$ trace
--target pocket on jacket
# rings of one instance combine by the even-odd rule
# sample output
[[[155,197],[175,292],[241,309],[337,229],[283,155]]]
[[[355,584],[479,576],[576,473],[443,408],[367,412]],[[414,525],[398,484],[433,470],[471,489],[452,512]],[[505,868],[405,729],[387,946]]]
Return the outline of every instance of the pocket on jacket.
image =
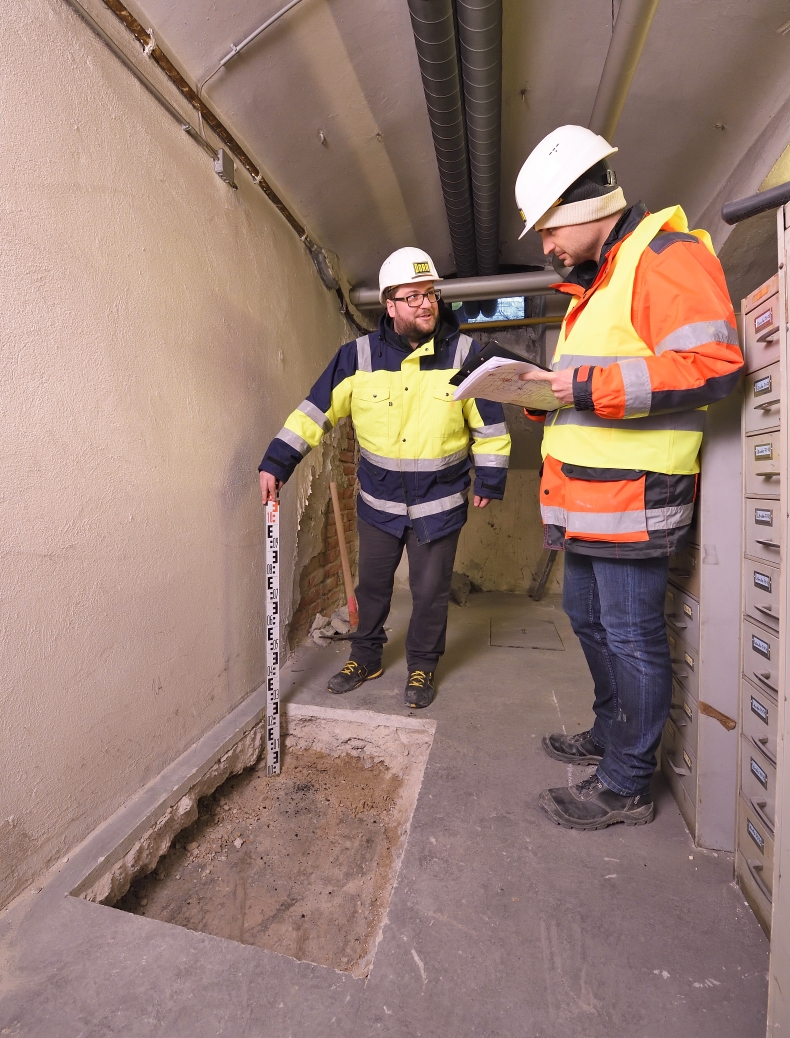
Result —
[[[376,384],[360,387],[354,387],[351,404],[351,416],[358,437],[365,447],[375,453],[384,454],[389,444],[389,416],[391,412],[390,389],[385,385]]]

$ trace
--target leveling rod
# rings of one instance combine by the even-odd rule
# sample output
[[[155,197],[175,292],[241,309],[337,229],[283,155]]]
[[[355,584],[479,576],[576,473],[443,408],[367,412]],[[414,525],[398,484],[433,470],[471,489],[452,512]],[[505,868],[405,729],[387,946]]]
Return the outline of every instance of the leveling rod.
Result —
[[[265,763],[267,776],[280,774],[280,620],[279,597],[279,501],[268,501],[265,508],[266,536],[266,715],[265,740]]]

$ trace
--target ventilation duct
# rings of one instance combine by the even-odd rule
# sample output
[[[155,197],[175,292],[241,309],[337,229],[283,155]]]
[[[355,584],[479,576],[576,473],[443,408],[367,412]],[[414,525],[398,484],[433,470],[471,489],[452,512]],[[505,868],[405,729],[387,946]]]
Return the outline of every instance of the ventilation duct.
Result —
[[[471,277],[477,274],[475,231],[465,124],[464,107],[457,49],[452,0],[408,0],[410,14],[436,155],[456,269],[458,277]]]
[[[478,274],[486,276],[498,273],[499,263],[500,165],[501,145],[502,37],[502,0],[457,0],[457,12],[470,175],[471,179]]]

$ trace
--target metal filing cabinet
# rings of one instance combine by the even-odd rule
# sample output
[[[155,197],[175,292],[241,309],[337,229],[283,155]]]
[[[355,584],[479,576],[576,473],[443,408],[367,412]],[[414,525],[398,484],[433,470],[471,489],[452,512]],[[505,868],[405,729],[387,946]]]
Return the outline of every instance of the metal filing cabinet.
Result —
[[[702,452],[699,501],[688,548],[671,559],[665,610],[673,673],[672,706],[662,741],[661,766],[697,846],[732,851],[735,839],[738,752],[736,724],[739,695],[740,594],[741,426],[742,393],[737,393],[708,409]]]
[[[739,792],[735,866],[737,880],[766,933],[771,932],[777,781],[778,699],[780,684],[780,580],[782,575],[781,464],[783,353],[781,349],[779,279],[776,274],[742,301],[742,328],[746,365],[743,418],[744,500],[744,524],[742,574],[742,610]]]

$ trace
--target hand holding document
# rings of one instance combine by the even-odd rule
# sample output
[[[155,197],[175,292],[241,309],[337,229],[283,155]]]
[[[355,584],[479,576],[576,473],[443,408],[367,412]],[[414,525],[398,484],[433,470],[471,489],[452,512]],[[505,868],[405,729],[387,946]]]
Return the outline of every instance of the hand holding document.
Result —
[[[562,402],[555,396],[548,382],[540,379],[522,381],[519,376],[530,373],[545,374],[545,369],[524,360],[514,360],[499,356],[493,356],[471,372],[458,387],[454,393],[454,400],[478,398],[519,405],[531,410],[551,411],[563,406]]]

